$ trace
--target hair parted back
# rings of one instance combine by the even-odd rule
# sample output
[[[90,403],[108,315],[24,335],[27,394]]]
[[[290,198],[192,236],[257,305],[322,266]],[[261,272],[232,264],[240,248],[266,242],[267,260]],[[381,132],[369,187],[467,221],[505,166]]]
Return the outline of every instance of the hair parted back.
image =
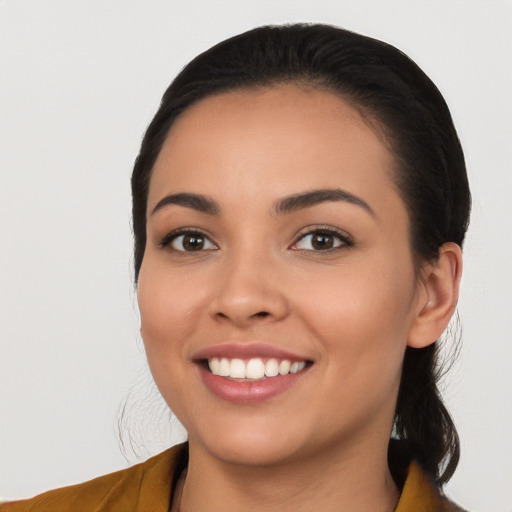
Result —
[[[411,229],[411,248],[417,263],[436,260],[442,243],[454,242],[462,246],[468,223],[471,202],[463,152],[447,106],[439,90],[415,63],[395,47],[380,41],[329,25],[309,24],[260,27],[223,41],[193,59],[179,74],[165,92],[158,110],[146,132],[133,170],[132,183],[135,278],[137,282],[146,244],[146,215],[148,192],[152,169],[171,126],[186,109],[203,98],[237,89],[264,87],[286,83],[324,88],[341,96],[360,112],[367,121],[382,134],[396,160],[395,181],[409,213]],[[396,479],[403,479],[407,459],[414,458],[440,487],[449,480],[456,468],[459,457],[459,440],[454,424],[442,401],[437,384],[439,375],[438,342],[422,349],[406,348],[395,421],[395,434],[401,439],[399,455],[390,449],[391,467]]]

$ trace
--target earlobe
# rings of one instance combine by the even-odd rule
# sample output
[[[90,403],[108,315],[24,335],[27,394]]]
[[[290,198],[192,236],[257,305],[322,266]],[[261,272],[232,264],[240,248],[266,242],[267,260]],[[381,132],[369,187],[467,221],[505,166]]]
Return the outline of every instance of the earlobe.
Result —
[[[460,280],[462,272],[462,254],[461,249],[457,244],[450,242],[440,247],[438,260],[431,264],[426,265],[421,280],[416,313],[408,336],[408,345],[415,348],[423,348],[435,342],[442,334],[449,322],[455,310],[458,301]]]

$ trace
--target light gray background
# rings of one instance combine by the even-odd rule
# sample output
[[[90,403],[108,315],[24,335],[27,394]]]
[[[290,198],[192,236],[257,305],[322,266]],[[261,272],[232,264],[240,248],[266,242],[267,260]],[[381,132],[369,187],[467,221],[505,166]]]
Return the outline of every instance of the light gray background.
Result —
[[[388,41],[408,53],[437,83],[450,105],[465,150],[474,197],[472,223],[465,251],[465,273],[459,309],[464,329],[462,355],[446,381],[448,402],[459,428],[463,450],[460,466],[446,492],[472,511],[512,511],[512,285],[512,210],[510,206],[512,146],[512,3],[508,1],[316,1],[222,0],[205,1],[40,1],[0,0],[0,407],[0,496],[6,498],[28,497],[43,490],[81,481],[127,466],[118,448],[116,426],[118,408],[132,385],[140,399],[139,417],[160,406],[144,396],[147,378],[139,339],[135,295],[132,288],[129,177],[141,136],[171,78],[194,55],[226,37],[261,24],[297,21],[322,21],[342,26]],[[155,453],[168,443],[165,422],[155,422],[146,435],[146,453]]]

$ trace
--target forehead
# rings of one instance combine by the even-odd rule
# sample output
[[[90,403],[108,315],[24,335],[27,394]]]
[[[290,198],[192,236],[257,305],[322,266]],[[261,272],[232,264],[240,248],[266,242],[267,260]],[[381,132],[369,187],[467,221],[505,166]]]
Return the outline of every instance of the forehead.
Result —
[[[397,196],[392,179],[393,157],[382,142],[380,134],[363,119],[359,112],[340,96],[319,88],[305,88],[292,85],[282,85],[277,87],[234,91],[206,98],[186,110],[171,128],[153,170],[148,208],[163,194],[174,192],[220,193],[224,199],[236,198],[240,201],[251,201],[257,193],[259,198],[273,200],[277,197],[300,192],[304,189],[341,187],[368,198],[381,195],[384,187]]]

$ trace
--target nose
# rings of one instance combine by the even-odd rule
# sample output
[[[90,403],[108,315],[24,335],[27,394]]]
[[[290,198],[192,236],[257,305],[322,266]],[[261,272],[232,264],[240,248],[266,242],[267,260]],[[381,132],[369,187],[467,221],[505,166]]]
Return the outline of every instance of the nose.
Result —
[[[289,314],[289,302],[286,297],[286,291],[277,278],[277,271],[269,258],[256,256],[244,257],[240,255],[233,255],[218,275],[219,279],[216,284],[214,298],[210,304],[211,314],[216,321],[230,323],[240,328],[244,328],[263,322],[273,322],[281,320]]]

